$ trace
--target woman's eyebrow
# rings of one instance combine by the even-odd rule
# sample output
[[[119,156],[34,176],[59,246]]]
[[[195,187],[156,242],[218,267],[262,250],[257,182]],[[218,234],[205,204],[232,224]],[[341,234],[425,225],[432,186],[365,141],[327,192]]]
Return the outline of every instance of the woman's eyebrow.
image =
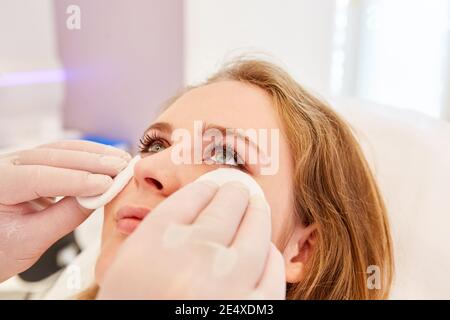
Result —
[[[233,133],[233,135],[243,140],[248,144],[253,146],[257,150],[258,154],[261,151],[257,143],[251,140],[248,136],[244,135],[241,131],[243,131],[233,128],[228,128],[215,124],[206,124],[203,128],[203,133],[209,129],[216,129],[220,131],[223,136],[225,136],[231,132]]]
[[[149,126],[145,131],[146,132],[150,131],[151,130],[157,130],[162,132],[168,135],[170,135],[173,130],[173,129],[170,123],[166,122],[156,122]]]
[[[233,135],[243,140],[248,144],[253,146],[257,151],[258,153],[262,153],[257,143],[253,141],[247,136],[243,134],[240,130],[233,128],[227,128],[220,125],[214,124],[205,124],[202,129],[202,135],[209,129],[216,129],[220,131],[223,136],[225,136],[231,132],[233,133]],[[146,132],[153,130],[158,130],[168,135],[172,133],[173,129],[172,125],[167,122],[156,122],[149,126],[145,131]]]

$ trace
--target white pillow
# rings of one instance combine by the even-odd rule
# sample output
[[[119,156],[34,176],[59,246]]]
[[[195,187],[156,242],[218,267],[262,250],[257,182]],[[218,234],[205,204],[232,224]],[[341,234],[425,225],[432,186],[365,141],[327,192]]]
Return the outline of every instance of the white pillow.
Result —
[[[387,205],[392,230],[396,268],[396,277],[391,295],[391,299],[450,299],[450,136],[450,123],[433,119],[415,112],[350,99],[336,98],[330,101],[337,111],[351,124],[360,140],[364,151],[372,167]]]

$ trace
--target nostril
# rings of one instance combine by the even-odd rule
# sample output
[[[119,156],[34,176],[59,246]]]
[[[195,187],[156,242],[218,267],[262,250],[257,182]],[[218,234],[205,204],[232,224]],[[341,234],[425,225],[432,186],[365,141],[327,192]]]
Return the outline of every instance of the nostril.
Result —
[[[146,179],[145,177],[145,180],[147,183],[155,185],[158,190],[160,190],[164,187],[163,186],[158,180],[151,178],[147,177]]]

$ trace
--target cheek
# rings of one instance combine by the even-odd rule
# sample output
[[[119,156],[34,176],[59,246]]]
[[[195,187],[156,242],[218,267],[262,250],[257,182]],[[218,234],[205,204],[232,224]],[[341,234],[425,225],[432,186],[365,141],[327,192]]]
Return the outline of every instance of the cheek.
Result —
[[[101,242],[102,240],[102,247],[104,246],[103,245],[107,240],[114,232],[115,223],[113,215],[113,212],[115,212],[117,205],[117,201],[113,200],[108,204],[104,207],[104,216]]]
[[[117,201],[114,200],[105,206],[104,213],[104,218],[102,234],[101,245],[101,251],[96,263],[95,270],[95,276],[97,284],[101,284],[103,276],[108,269],[112,262],[118,250],[126,237],[119,233],[115,231],[115,221],[113,215],[113,211],[114,213]]]
[[[273,182],[265,181],[260,183],[264,191],[267,200],[271,208],[272,234],[272,242],[277,245],[281,245],[283,235],[285,230],[286,224],[293,213],[293,208],[291,199],[290,195],[291,189],[287,186],[280,189],[279,184]]]
[[[128,185],[110,202],[104,207],[104,216],[102,234],[102,244],[113,234],[115,234],[115,227],[116,223],[114,217],[114,213],[120,208],[122,203],[124,203],[126,198],[130,191],[131,184],[129,182]]]
[[[123,201],[127,186],[123,191],[104,207],[104,216],[101,240],[101,251],[95,267],[95,274],[96,282],[100,284],[104,274],[109,267],[117,252],[123,242],[126,238],[124,235],[115,231],[115,227],[116,223],[114,217],[114,213],[120,206]]]

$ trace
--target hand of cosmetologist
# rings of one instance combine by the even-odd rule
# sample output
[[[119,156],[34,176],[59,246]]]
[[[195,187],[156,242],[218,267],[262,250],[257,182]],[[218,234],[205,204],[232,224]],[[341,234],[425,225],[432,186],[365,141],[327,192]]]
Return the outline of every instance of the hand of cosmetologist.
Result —
[[[48,248],[59,239],[70,232],[86,219],[93,210],[87,210],[78,205],[75,196],[93,196],[105,192],[112,183],[112,177],[125,167],[131,158],[129,154],[121,150],[92,142],[71,140],[53,143],[0,156],[0,282],[31,267]],[[66,197],[56,203],[54,197]]]
[[[214,182],[204,181],[191,183],[176,192],[150,212],[132,235],[126,239],[100,285],[98,299],[285,299],[285,279],[284,262],[281,254],[271,242],[271,223],[270,210],[262,196],[250,196],[246,186],[237,182],[227,182],[219,188]]]

